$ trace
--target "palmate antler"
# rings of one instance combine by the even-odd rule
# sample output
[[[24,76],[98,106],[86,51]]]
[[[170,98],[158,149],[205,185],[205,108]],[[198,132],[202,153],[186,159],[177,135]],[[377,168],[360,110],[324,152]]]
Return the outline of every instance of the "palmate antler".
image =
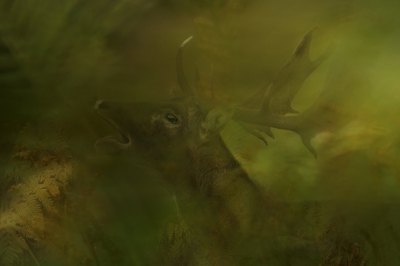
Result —
[[[267,141],[259,131],[263,132],[273,138],[275,138],[271,131],[271,127],[292,131],[299,134],[305,147],[316,157],[317,155],[310,142],[315,135],[328,129],[330,121],[328,118],[330,110],[325,109],[321,103],[321,99],[322,91],[313,105],[301,114],[291,108],[291,103],[294,97],[310,74],[333,53],[334,46],[330,45],[320,57],[314,61],[310,60],[309,53],[310,45],[314,29],[311,29],[304,37],[289,60],[278,73],[275,78],[249,98],[243,103],[235,107],[235,111],[233,119],[243,126],[249,132],[262,140],[267,144]],[[191,90],[183,72],[182,59],[182,52],[186,43],[190,41],[191,37],[182,43],[177,55],[177,64],[178,80],[183,93],[187,96],[194,96],[193,90]],[[293,116],[286,116],[287,113],[294,113],[299,115]],[[199,84],[197,73],[195,84]]]

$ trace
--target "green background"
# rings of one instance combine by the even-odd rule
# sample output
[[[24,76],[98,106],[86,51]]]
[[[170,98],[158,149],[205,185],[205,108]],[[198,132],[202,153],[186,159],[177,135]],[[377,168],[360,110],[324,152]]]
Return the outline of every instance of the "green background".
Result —
[[[158,101],[168,99],[178,87],[175,70],[175,54],[181,42],[190,36],[195,36],[185,50],[184,63],[186,75],[192,84],[196,63],[206,87],[211,87],[211,79],[216,95],[236,104],[267,83],[287,61],[305,33],[316,26],[310,57],[315,58],[333,41],[337,46],[335,53],[310,76],[292,103],[294,109],[302,111],[312,104],[321,89],[333,90],[329,103],[340,109],[342,126],[332,133],[320,133],[312,142],[319,155],[317,160],[307,151],[296,134],[274,129],[275,139],[268,140],[268,147],[232,122],[222,133],[227,145],[255,182],[270,196],[293,204],[293,224],[308,221],[308,226],[298,228],[300,234],[334,243],[325,250],[325,257],[314,265],[400,265],[400,226],[399,203],[400,153],[399,122],[400,106],[400,1],[335,1],[293,0],[273,1],[239,0],[211,1],[179,0],[86,0],[0,0],[0,208],[0,265],[158,265],[155,261],[161,235],[166,234],[162,229],[174,219],[174,204],[155,171],[137,166],[130,158],[104,156],[96,153],[93,145],[96,140],[113,132],[91,110],[97,99],[130,101],[145,100]],[[58,182],[44,186],[42,180],[53,180],[61,171],[71,174]],[[351,260],[360,249],[364,262]],[[47,174],[51,167],[58,169],[53,176]],[[36,191],[39,186],[47,191],[42,194]]]

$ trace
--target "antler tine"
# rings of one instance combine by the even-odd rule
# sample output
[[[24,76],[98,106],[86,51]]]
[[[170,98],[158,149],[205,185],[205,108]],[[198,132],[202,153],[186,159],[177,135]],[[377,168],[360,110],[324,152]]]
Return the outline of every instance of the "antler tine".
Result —
[[[260,110],[263,112],[280,114],[293,113],[297,114],[300,112],[293,110],[290,104],[295,95],[312,72],[332,54],[333,49],[333,45],[330,45],[322,55],[316,61],[311,61],[309,57],[309,50],[312,38],[312,34],[316,28],[314,28],[305,34],[305,35],[295,50],[292,56],[289,60],[276,75],[275,78],[237,107],[245,109]]]
[[[274,139],[275,138],[271,130],[270,131],[270,127],[257,125],[251,124],[249,124],[245,122],[238,122],[244,129],[253,135],[261,140],[266,144],[264,145],[268,145],[266,138],[261,134],[258,132],[262,132]]]
[[[194,37],[192,36],[191,36],[184,41],[183,41],[178,50],[178,52],[176,56],[176,68],[178,80],[179,85],[182,91],[185,96],[194,96],[194,94],[190,87],[190,86],[185,76],[183,68],[182,55],[185,45]]]
[[[310,74],[332,54],[334,46],[331,44],[319,58],[311,62],[309,55],[309,50],[314,29],[311,29],[304,37],[289,60],[278,73],[274,79],[236,108],[234,119],[239,122],[243,122],[293,131],[300,135],[303,143],[310,152],[316,157],[316,151],[311,145],[310,140],[320,131],[324,123],[314,118],[310,114],[316,110],[316,102],[307,110],[301,114],[296,116],[284,116],[288,113],[300,113],[292,109],[291,104],[294,97]]]

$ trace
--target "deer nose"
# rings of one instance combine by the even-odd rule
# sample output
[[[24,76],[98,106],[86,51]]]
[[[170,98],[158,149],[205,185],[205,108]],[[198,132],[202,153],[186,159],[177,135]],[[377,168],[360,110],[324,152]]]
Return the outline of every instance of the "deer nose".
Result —
[[[106,109],[110,106],[107,104],[108,103],[102,100],[98,100],[95,104],[93,108],[94,108],[94,111],[97,111],[101,109]]]

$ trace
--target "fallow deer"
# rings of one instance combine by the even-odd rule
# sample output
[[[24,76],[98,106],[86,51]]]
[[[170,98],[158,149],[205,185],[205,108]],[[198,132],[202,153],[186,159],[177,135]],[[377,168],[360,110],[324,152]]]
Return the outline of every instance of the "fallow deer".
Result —
[[[177,75],[182,95],[164,102],[137,102],[129,103],[98,101],[94,107],[95,112],[107,122],[120,137],[110,136],[96,141],[96,149],[108,153],[124,153],[159,171],[164,178],[169,190],[173,195],[190,239],[189,243],[191,262],[176,261],[174,265],[236,265],[247,258],[261,256],[263,252],[257,243],[260,235],[271,237],[278,235],[269,224],[270,219],[279,211],[255,185],[226,146],[219,133],[230,120],[236,121],[252,134],[266,142],[261,132],[273,137],[270,127],[296,132],[307,149],[316,156],[316,152],[309,142],[316,134],[325,130],[327,110],[323,110],[317,101],[308,109],[300,114],[291,108],[292,100],[304,82],[315,69],[330,56],[332,50],[330,46],[315,62],[310,60],[309,51],[313,30],[311,30],[303,38],[290,59],[273,80],[239,106],[224,106],[214,100],[208,100],[201,96],[201,89],[197,70],[195,80],[197,91],[192,90],[183,72],[182,55],[185,46],[191,38],[183,42],[178,51],[176,58]],[[255,246],[254,250],[243,252],[246,246]],[[286,116],[287,113],[295,113],[298,115]],[[254,260],[250,265],[257,265]]]

